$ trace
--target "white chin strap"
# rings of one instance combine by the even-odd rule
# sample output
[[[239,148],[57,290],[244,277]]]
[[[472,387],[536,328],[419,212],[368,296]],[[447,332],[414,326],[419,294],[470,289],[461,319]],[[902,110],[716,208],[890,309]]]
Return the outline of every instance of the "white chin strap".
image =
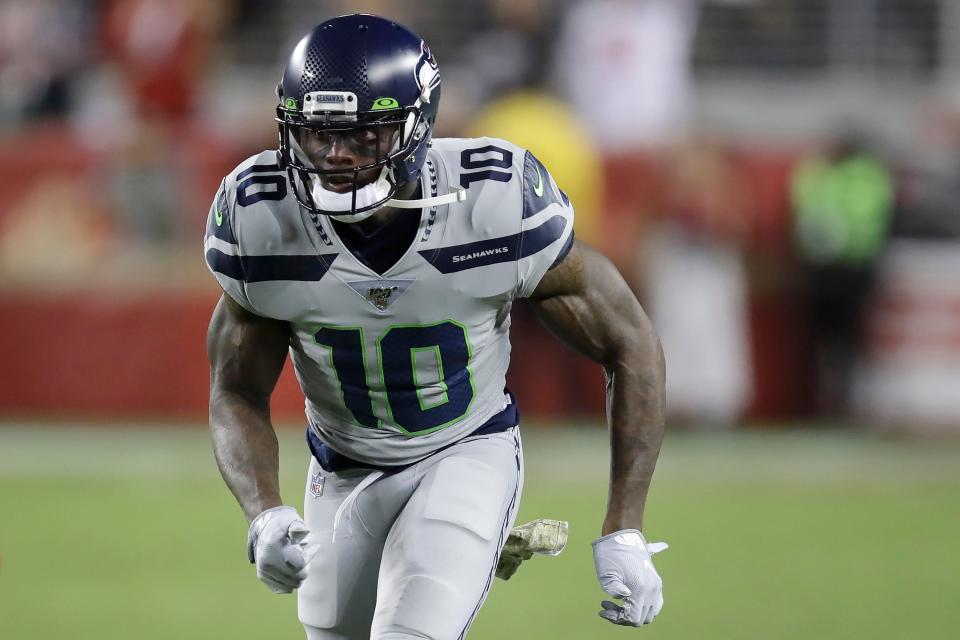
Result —
[[[323,188],[319,179],[314,177],[312,181],[311,193],[315,204],[319,209],[326,211],[344,211],[344,215],[337,215],[331,216],[338,221],[350,223],[359,222],[368,218],[379,209],[375,208],[355,213],[349,213],[354,207],[354,192],[338,193]],[[389,169],[384,167],[377,180],[356,190],[356,209],[362,209],[381,201],[388,196],[391,186],[387,179]]]
[[[350,213],[353,203],[353,192],[338,193],[323,188],[319,179],[313,178],[311,192],[315,205],[320,209],[327,211],[344,211],[345,213],[330,216],[338,221],[348,223],[356,223],[367,219],[383,207],[393,207],[403,209],[418,209],[443,205],[466,201],[466,189],[457,186],[453,191],[444,195],[427,198],[407,200],[390,199],[382,206],[355,213]],[[389,192],[390,185],[386,178],[389,170],[385,167],[376,181],[356,190],[356,208],[361,209],[383,200]]]
[[[457,187],[452,191],[445,195],[428,198],[411,200],[402,200],[392,199],[387,202],[386,206],[405,209],[418,209],[426,207],[430,207],[466,201],[466,190],[462,187]]]
[[[407,200],[390,199],[383,206],[355,213],[347,213],[351,210],[353,202],[353,192],[337,193],[323,188],[318,180],[314,178],[311,192],[316,206],[324,211],[344,211],[345,213],[330,216],[338,221],[348,223],[353,223],[365,220],[384,207],[393,207],[403,209],[419,209],[466,201],[466,189],[459,187],[444,195],[427,198]],[[386,179],[387,169],[385,168],[378,180],[357,190],[356,195],[356,207],[359,209],[383,200],[389,192],[390,186]]]

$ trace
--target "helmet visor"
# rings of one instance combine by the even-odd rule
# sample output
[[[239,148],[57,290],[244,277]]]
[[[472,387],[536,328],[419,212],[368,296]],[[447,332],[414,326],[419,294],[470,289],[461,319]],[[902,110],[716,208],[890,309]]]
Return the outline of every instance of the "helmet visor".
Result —
[[[310,125],[292,125],[290,131],[301,152],[313,167],[324,171],[329,170],[351,171],[369,165],[377,164],[382,165],[398,149],[400,123],[382,123],[358,124],[348,127],[322,127]]]

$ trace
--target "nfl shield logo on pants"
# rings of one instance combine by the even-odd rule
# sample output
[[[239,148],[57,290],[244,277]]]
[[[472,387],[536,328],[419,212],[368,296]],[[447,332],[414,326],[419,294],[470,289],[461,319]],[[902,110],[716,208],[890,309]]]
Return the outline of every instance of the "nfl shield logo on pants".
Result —
[[[316,499],[322,496],[324,481],[324,477],[319,473],[315,474],[311,474],[310,485],[310,492]]]

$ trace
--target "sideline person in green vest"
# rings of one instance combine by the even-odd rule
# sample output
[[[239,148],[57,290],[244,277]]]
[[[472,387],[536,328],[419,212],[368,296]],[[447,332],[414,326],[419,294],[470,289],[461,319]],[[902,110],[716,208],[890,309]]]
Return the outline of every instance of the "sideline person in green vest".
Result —
[[[800,261],[810,329],[815,344],[814,385],[814,409],[823,417],[844,418],[848,413],[852,370],[859,353],[864,315],[876,278],[876,266],[886,244],[893,217],[895,186],[890,172],[881,158],[868,150],[858,136],[840,136],[822,153],[816,153],[802,159],[791,174],[790,192],[794,218],[794,245]]]

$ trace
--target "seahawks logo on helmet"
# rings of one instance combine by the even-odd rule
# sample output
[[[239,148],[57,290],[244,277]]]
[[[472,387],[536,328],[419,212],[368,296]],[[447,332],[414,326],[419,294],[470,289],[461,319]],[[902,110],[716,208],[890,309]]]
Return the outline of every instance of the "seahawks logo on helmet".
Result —
[[[440,79],[437,62],[425,41],[421,41],[421,55],[415,70],[415,76],[417,84],[420,89],[422,99],[426,102],[430,102],[430,95],[435,88],[440,85]]]

